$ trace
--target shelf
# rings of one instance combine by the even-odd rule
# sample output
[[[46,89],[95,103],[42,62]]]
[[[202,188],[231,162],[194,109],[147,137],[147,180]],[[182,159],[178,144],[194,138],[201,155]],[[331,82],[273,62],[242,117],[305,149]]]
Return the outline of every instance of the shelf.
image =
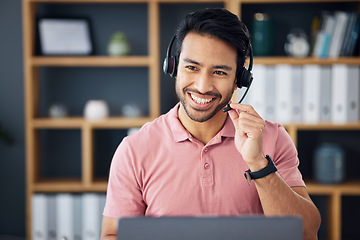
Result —
[[[72,192],[105,192],[107,188],[107,181],[97,181],[90,184],[85,185],[79,180],[66,180],[62,179],[56,180],[52,179],[50,180],[42,181],[34,183],[32,186],[34,192]]]
[[[305,65],[309,64],[324,65],[343,64],[352,65],[360,65],[360,57],[340,57],[335,59],[325,58],[327,59],[322,59],[313,57],[299,58],[288,57],[284,56],[286,57],[254,57],[254,64],[269,65],[285,64],[296,65]]]
[[[315,3],[319,2],[319,3],[323,2],[327,3],[332,2],[359,2],[359,0],[295,0],[297,1],[291,0],[240,0],[242,4],[249,4],[258,3],[265,4],[284,3]]]
[[[84,118],[80,117],[76,117],[70,118],[71,117],[67,118],[58,119],[46,118],[39,118],[32,121],[32,126],[37,129],[50,128],[61,128],[65,129],[70,128],[80,128],[84,127],[95,128],[123,128],[121,129],[136,127],[140,127],[146,123],[152,121],[153,119],[149,117],[132,118],[118,117],[110,117],[106,119],[97,121],[89,121]]]
[[[97,191],[106,191],[107,185],[107,180],[98,180],[88,185],[84,185],[80,180],[61,180],[48,180],[41,182],[34,183],[33,188],[34,192],[76,192]],[[349,195],[360,195],[360,180],[358,181],[348,181],[342,184],[334,185],[329,185],[316,183],[313,181],[306,181],[307,189],[308,193],[312,195],[330,195],[334,194]]]
[[[26,0],[24,1],[32,2],[37,3],[35,2],[42,3],[146,3],[150,1],[157,2],[157,0]]]
[[[83,118],[78,117],[74,118],[76,117],[72,118],[68,118],[54,119],[49,118],[35,119],[30,122],[32,123],[31,125],[35,128],[81,128],[84,123],[85,122]]]
[[[138,127],[143,125],[148,122],[152,121],[153,119],[149,117],[132,118],[120,117],[110,117],[106,119],[98,121],[89,121],[82,117],[70,117],[61,119],[51,118],[37,118],[32,121],[32,126],[35,128],[80,128],[85,125],[95,128],[111,128],[115,127],[118,128],[124,126],[124,128],[133,127]],[[300,123],[284,124],[285,129],[310,130],[360,130],[360,122],[355,123],[338,124],[328,123],[310,124]]]
[[[48,2],[55,3],[146,3],[150,2],[157,3],[179,3],[179,0],[25,0],[27,1],[37,3],[50,3]],[[221,0],[182,0],[181,3],[192,3],[196,2],[203,3],[207,3],[211,2],[218,3],[222,3],[225,1]],[[243,0],[239,0],[240,3]],[[290,0],[291,3],[292,0]]]
[[[120,57],[98,56],[53,56],[39,56],[30,58],[30,64],[37,67],[54,66],[83,67],[145,67],[150,66],[151,62],[151,58],[146,56],[126,56]]]
[[[103,128],[101,129],[110,128],[123,128],[140,127],[146,123],[152,121],[153,119],[149,117],[137,118],[133,118],[115,117],[111,117],[111,118],[101,121],[96,121],[92,122],[86,121],[88,125],[89,125],[93,128]]]
[[[305,181],[307,186],[307,190],[309,194],[316,195],[330,195],[334,194],[349,195],[360,195],[360,180],[356,180],[358,181],[347,181],[341,184],[334,185],[329,185],[316,183],[313,181]]]
[[[284,124],[284,127],[287,129],[307,130],[360,130],[360,122],[353,122],[355,123],[338,124],[328,123],[310,124],[300,123]]]
[[[27,0],[30,2],[50,2],[71,3],[75,3],[73,2],[80,3],[96,3],[100,2],[109,3],[116,3],[120,2],[122,3],[126,2],[133,3],[157,2],[172,3],[177,3],[180,1],[178,0]],[[322,2],[359,2],[359,0],[296,0],[298,1],[290,0],[238,0],[238,2],[243,4],[256,3],[266,4],[266,3],[270,4],[277,3],[301,3]],[[224,2],[220,0],[184,0],[180,2],[184,2],[182,3],[190,2]]]

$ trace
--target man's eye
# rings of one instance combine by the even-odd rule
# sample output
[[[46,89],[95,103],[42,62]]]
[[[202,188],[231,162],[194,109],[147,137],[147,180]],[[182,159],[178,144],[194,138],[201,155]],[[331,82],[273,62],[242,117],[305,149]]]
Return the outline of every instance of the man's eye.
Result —
[[[215,71],[214,73],[218,75],[226,75],[228,74],[222,71]]]
[[[195,66],[189,65],[187,66],[186,67],[186,68],[193,71],[197,70],[197,68]]]

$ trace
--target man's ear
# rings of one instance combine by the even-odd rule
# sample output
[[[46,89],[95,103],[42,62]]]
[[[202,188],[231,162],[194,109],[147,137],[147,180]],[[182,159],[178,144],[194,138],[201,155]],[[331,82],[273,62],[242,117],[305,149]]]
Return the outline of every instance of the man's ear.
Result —
[[[236,91],[237,87],[237,78],[235,78],[233,89],[233,91]]]

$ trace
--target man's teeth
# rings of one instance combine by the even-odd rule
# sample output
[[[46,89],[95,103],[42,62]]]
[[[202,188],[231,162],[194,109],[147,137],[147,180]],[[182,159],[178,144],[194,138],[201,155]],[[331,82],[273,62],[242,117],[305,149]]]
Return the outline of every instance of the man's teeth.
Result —
[[[201,98],[191,95],[192,98],[196,103],[201,104],[205,104],[211,102],[213,99],[212,98],[208,99]]]

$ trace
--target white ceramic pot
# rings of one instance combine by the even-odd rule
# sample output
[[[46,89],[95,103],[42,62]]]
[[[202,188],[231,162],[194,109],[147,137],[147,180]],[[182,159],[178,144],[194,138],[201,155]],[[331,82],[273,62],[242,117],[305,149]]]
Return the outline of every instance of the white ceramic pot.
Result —
[[[102,100],[90,100],[86,103],[84,111],[84,115],[87,120],[94,121],[101,120],[109,116],[109,110],[106,101]]]

